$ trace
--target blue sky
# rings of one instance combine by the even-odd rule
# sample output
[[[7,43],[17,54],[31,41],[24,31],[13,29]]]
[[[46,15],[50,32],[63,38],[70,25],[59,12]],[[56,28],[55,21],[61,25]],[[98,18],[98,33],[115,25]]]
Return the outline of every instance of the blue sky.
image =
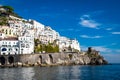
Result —
[[[51,26],[54,29],[60,33],[60,35],[68,37],[72,39],[74,39],[76,38],[80,43],[82,50],[86,50],[88,48],[87,47],[91,46],[96,49],[102,52],[100,53],[110,62],[120,63],[120,0],[0,0],[0,5],[9,5],[13,7],[14,7],[15,12],[19,14],[21,16],[26,19],[33,19],[38,21],[45,25]]]

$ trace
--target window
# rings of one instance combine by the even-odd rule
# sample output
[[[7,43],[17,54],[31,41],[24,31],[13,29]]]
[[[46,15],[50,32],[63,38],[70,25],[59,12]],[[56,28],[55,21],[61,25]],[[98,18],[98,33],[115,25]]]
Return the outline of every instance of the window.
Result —
[[[29,48],[29,44],[26,44],[26,48]]]
[[[2,51],[7,51],[7,49],[6,48],[2,48]]]
[[[11,44],[11,42],[8,43]]]
[[[11,34],[11,29],[9,32],[10,36]]]
[[[18,51],[17,47],[16,50],[17,51]]]
[[[11,45],[8,45],[8,47],[11,47]]]
[[[12,48],[9,48],[9,51],[12,51]]]
[[[25,44],[21,44],[21,47],[25,47]]]
[[[7,35],[7,31],[6,29],[6,33]]]

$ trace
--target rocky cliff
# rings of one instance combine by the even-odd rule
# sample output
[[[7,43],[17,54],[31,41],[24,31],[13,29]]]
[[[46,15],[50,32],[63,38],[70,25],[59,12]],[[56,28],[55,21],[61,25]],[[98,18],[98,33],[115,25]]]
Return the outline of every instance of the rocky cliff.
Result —
[[[73,53],[48,53],[50,54],[46,53],[42,53],[44,54],[39,54],[25,55],[21,55],[20,54],[19,59],[17,63],[20,67],[20,65],[23,66],[29,66],[33,65],[42,66],[48,66],[63,65],[98,65],[107,64],[107,62],[103,57],[99,55],[95,56],[94,57],[87,54]]]
[[[71,52],[69,53],[48,53],[32,54],[27,54],[11,55],[0,55],[0,66],[36,66],[34,65],[39,66],[48,66],[63,65],[101,65],[109,63],[104,59],[104,57],[100,55],[99,51],[94,50],[90,47],[89,46],[88,51],[84,52],[76,53]]]

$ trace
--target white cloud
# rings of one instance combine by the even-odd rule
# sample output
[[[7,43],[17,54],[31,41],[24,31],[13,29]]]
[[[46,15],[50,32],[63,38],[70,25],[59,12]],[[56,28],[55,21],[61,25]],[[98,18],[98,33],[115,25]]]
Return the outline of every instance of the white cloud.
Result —
[[[116,54],[120,53],[120,49],[116,49],[108,48],[104,46],[93,46],[92,45],[93,49],[100,51],[101,52],[108,53],[112,54],[110,53]]]
[[[79,29],[74,30],[77,32],[82,31]]]
[[[86,46],[81,45],[82,52],[83,51],[87,51],[88,47]]]
[[[71,28],[67,29],[60,29],[60,31],[75,31],[75,29]]]
[[[72,31],[75,30],[71,28],[69,29],[68,30],[68,31]]]
[[[103,36],[92,36],[84,35],[80,35],[80,37],[85,38],[89,38],[93,39],[97,38],[101,38]]]
[[[112,32],[112,34],[120,34],[120,32]]]
[[[119,53],[120,53],[120,52],[119,48],[118,50],[115,51]]]
[[[110,63],[120,63],[120,56],[119,52],[120,54],[120,49],[116,49],[108,48],[104,46],[92,46],[92,48],[98,51],[100,51],[100,54],[103,55],[106,60]],[[85,46],[81,46],[81,48],[83,51],[87,51],[87,48],[89,47]]]
[[[110,45],[116,45],[118,43],[113,43]]]
[[[91,47],[96,50],[102,52],[107,52],[105,53],[110,52],[112,51],[112,50],[106,47],[102,46],[90,46]],[[86,51],[89,46],[87,48],[87,46],[81,46],[81,49],[85,51]]]
[[[83,18],[87,17],[85,18],[90,18],[90,15],[83,15],[81,18],[85,17]]]
[[[80,19],[80,20],[79,24],[83,26],[84,27],[92,28],[99,29],[99,28],[97,27],[101,25],[95,21],[91,19],[90,20],[90,15],[83,15]]]
[[[107,28],[108,29],[105,29],[109,31],[113,29],[111,28]]]
[[[114,54],[102,54],[106,60],[110,63],[120,63],[120,54],[116,54],[112,53]]]
[[[103,46],[91,46],[96,50],[97,50],[101,52],[111,52],[111,49],[107,48]]]

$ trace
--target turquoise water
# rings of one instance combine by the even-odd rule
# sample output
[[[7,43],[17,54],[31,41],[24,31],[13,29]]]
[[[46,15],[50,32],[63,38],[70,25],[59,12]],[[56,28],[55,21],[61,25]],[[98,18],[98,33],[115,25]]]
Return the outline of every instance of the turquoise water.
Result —
[[[64,66],[48,67],[31,67],[25,68],[27,67],[17,68],[0,68],[0,80],[120,80],[120,65],[103,65],[101,66]]]

